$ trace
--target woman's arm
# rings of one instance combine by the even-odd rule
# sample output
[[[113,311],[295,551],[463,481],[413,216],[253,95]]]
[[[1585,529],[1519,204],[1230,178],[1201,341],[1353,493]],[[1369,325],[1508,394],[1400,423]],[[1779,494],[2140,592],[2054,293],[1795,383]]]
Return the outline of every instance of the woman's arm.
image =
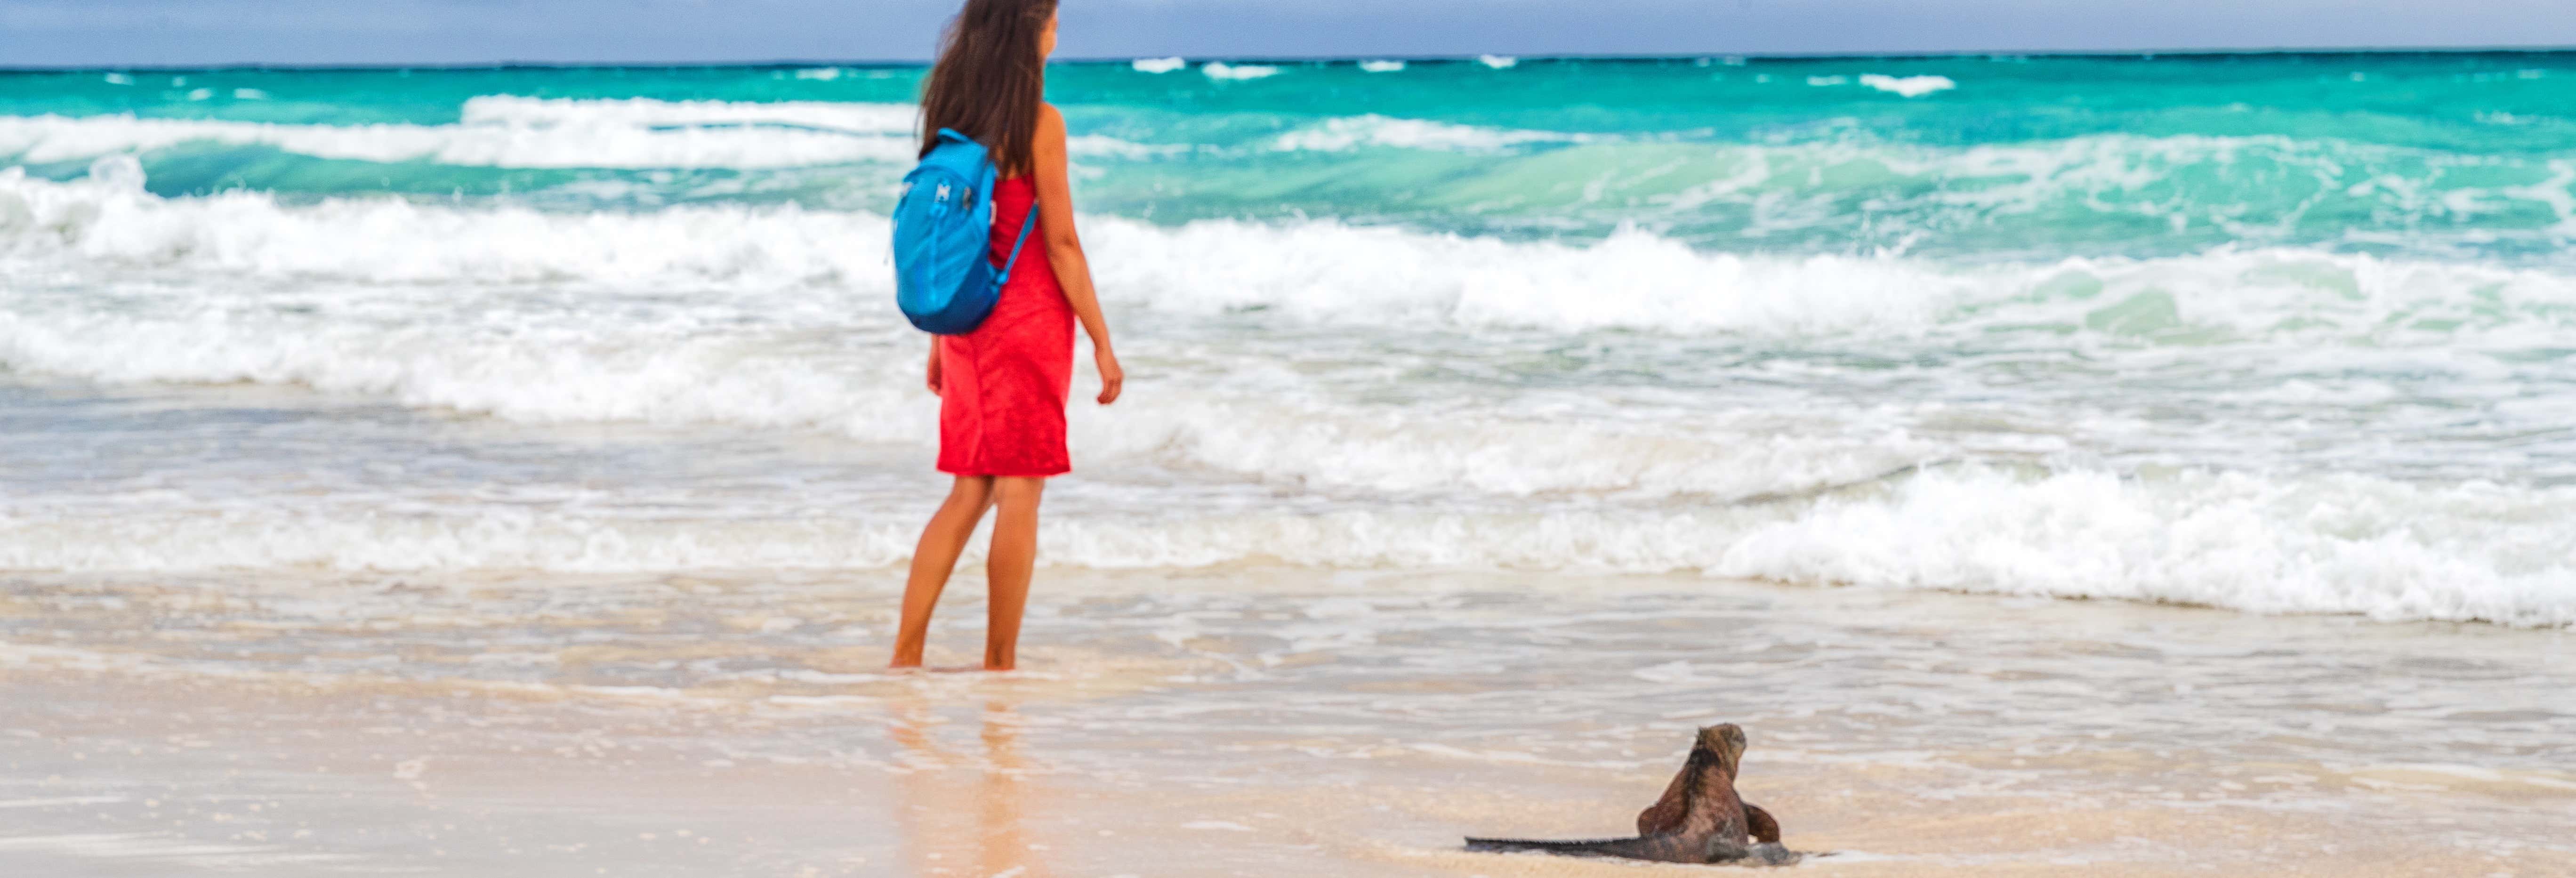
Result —
[[[1076,233],[1069,178],[1066,128],[1060,113],[1050,104],[1041,104],[1033,148],[1034,177],[1041,232],[1058,281],[1094,347],[1096,364],[1103,384],[1098,401],[1105,406],[1120,397],[1124,375],[1115,356],[1108,329],[1097,300],[1085,254]]]

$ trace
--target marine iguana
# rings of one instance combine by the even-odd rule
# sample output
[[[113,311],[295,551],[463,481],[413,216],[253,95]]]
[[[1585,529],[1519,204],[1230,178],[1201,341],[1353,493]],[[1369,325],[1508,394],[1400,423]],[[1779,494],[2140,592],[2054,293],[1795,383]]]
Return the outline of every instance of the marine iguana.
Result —
[[[1779,845],[1779,824],[1768,812],[1743,802],[1733,787],[1748,740],[1740,727],[1730,723],[1700,729],[1687,761],[1657,802],[1638,815],[1638,837],[1621,839],[1558,841],[1468,838],[1465,843],[1470,851],[1499,852],[1534,851],[1573,856],[1602,856],[1664,862],[1706,864],[1743,862],[1752,864],[1785,865],[1797,862],[1802,856]]]

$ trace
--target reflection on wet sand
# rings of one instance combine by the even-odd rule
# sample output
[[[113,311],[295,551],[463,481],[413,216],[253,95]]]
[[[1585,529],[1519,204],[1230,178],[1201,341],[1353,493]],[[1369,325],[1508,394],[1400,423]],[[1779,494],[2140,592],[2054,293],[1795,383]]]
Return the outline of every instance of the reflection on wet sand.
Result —
[[[1025,827],[1028,767],[1019,742],[1025,723],[1013,705],[999,701],[987,702],[981,717],[982,760],[942,744],[935,729],[945,721],[927,699],[916,696],[891,703],[888,737],[901,748],[902,773],[896,785],[901,799],[895,811],[912,875],[965,874],[1030,878],[1047,875],[1041,858],[1046,846],[1030,842]],[[979,769],[981,777],[968,784],[961,772]]]
[[[880,641],[899,583],[828,575],[500,581],[378,578],[279,580],[254,590],[182,579],[0,576],[0,875],[196,875],[215,868],[278,878],[370,872],[548,878],[572,874],[990,878],[994,875],[1615,875],[1634,867],[1464,852],[1463,834],[1610,835],[1670,774],[1675,728],[1738,721],[1763,743],[1746,791],[1783,820],[1792,847],[1846,853],[1812,866],[1848,876],[2110,874],[2565,875],[2576,858],[2576,749],[2576,632],[2234,614],[2147,605],[1992,599],[1870,589],[1800,589],[1688,577],[1647,580],[1388,572],[1315,579],[1300,571],[1226,570],[1195,575],[1051,573],[1056,596],[1033,614],[1033,667],[1013,674],[882,674]]]

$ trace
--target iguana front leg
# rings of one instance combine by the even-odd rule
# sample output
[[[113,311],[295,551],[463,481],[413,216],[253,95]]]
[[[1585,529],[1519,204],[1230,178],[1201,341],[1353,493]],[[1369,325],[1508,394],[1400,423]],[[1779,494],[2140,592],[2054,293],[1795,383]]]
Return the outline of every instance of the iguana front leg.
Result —
[[[1638,815],[1637,828],[1642,837],[1675,832],[1680,830],[1686,814],[1685,798],[1695,774],[1695,764],[1687,761],[1682,770],[1674,776],[1659,800]]]
[[[1776,819],[1766,811],[1746,802],[1743,806],[1746,817],[1748,832],[1755,843],[1776,844],[1780,842],[1780,826]]]

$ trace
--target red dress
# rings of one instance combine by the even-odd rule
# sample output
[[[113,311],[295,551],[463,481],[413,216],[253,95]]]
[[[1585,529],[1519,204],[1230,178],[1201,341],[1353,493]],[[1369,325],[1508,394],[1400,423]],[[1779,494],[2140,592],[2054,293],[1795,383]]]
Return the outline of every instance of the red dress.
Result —
[[[1070,471],[1066,439],[1066,413],[1072,374],[1074,315],[1048,258],[1041,228],[1033,230],[991,314],[976,329],[964,335],[936,336],[942,367],[939,471],[960,476],[1049,477]],[[990,243],[992,263],[1000,266],[1009,255],[1035,199],[1034,184],[1025,176],[999,182],[994,193],[994,225]]]

